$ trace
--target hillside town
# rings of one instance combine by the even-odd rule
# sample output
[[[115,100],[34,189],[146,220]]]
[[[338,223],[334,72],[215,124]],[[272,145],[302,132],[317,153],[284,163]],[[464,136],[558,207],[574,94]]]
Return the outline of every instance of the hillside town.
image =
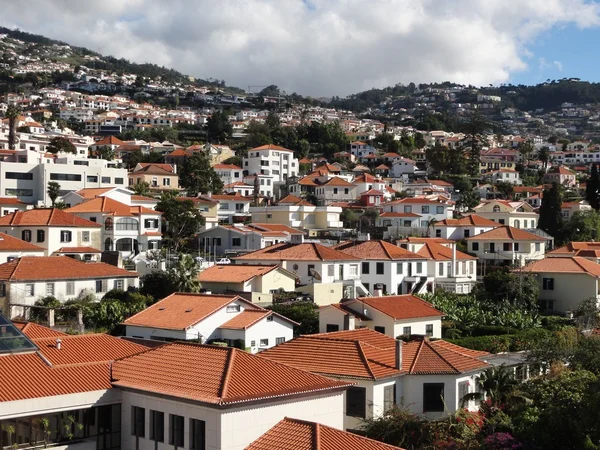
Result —
[[[0,100],[0,448],[240,450],[454,448],[580,448],[599,439],[594,426],[571,441],[548,434],[563,421],[584,421],[586,407],[564,398],[568,392],[597,399],[600,345],[600,173],[599,109],[596,103],[562,102],[558,108],[527,111],[507,106],[502,97],[468,86],[412,86],[362,110],[290,97],[272,86],[249,92],[191,79],[176,81],[101,68],[103,57],[61,44],[35,44],[0,33],[0,70],[32,80]],[[439,119],[450,111],[455,119],[453,128]],[[63,80],[39,79],[69,72]]]

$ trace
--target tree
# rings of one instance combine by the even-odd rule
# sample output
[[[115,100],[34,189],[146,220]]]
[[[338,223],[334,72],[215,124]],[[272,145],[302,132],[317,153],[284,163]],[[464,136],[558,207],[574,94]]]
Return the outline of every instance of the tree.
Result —
[[[590,171],[590,175],[586,181],[586,193],[585,197],[588,202],[592,208],[596,210],[600,209],[600,177],[596,163],[593,163]]]
[[[295,303],[283,304],[276,304],[266,307],[273,311],[286,317],[291,320],[301,324],[294,329],[294,335],[297,336],[307,334],[314,334],[319,332],[319,319],[318,306],[312,302],[293,302]]]
[[[137,195],[146,196],[150,194],[151,192],[150,188],[150,184],[147,182],[138,180],[136,183],[128,187],[128,189],[132,191]]]
[[[467,395],[459,401],[463,402],[474,399],[479,400],[488,399],[492,407],[498,407],[506,403],[516,389],[519,383],[515,378],[512,368],[508,368],[504,364],[489,368],[484,371],[476,378],[476,382],[479,388],[476,392]]]
[[[186,190],[188,196],[196,196],[202,193],[220,193],[223,188],[223,183],[221,179],[210,164],[209,160],[203,152],[199,151],[186,158],[180,171],[179,178],[179,182],[182,188]]]
[[[344,228],[353,229],[355,230],[360,218],[358,214],[353,210],[349,208],[344,208],[340,216],[340,220],[343,222]]]
[[[426,146],[426,142],[422,133],[418,132],[414,134],[414,140],[415,146],[417,149],[421,149]]]
[[[223,142],[232,136],[233,128],[228,115],[225,111],[221,110],[213,113],[207,122],[207,138],[209,142]]]
[[[507,303],[523,310],[537,312],[538,307],[539,289],[539,284],[533,274],[511,271],[506,267],[504,267],[489,271],[483,278],[483,292],[479,291],[479,295],[491,300],[496,303]]]
[[[545,170],[546,172],[548,164],[551,158],[550,154],[550,150],[548,146],[543,146],[538,150],[537,155],[537,159],[543,163],[544,172]]]
[[[600,212],[593,210],[588,210],[584,211],[576,211],[568,221],[563,225],[561,233],[559,237],[561,242],[576,241],[585,241],[587,242],[597,240],[600,235]]]
[[[169,271],[174,286],[177,292],[188,292],[195,293],[199,292],[201,286],[198,278],[199,268],[198,264],[192,256],[185,254],[180,254],[176,263]]]
[[[16,147],[16,136],[17,120],[20,115],[20,110],[15,106],[11,104],[7,108],[5,113],[5,117],[9,119],[9,125],[8,148],[13,151]]]
[[[141,282],[140,293],[147,295],[151,295],[157,299],[162,299],[173,293],[177,290],[174,280],[170,272],[157,270],[141,277]]]
[[[56,200],[60,195],[60,191],[61,187],[59,183],[55,181],[49,181],[48,183],[47,190],[47,194],[51,201],[51,204],[54,209],[56,202]]]
[[[501,194],[503,199],[510,200],[512,199],[513,191],[514,193],[514,188],[512,184],[507,182],[500,182],[495,185],[496,190]]]
[[[466,177],[460,177],[455,180],[454,185],[454,189],[459,195],[457,201],[457,207],[460,212],[469,211],[479,204],[481,200],[480,196],[474,188],[472,182]]]
[[[518,150],[521,155],[523,160],[528,161],[530,156],[534,153],[535,148],[531,139],[519,144]]]
[[[539,217],[538,228],[542,229],[552,236],[556,238],[560,237],[563,223],[561,205],[562,207],[562,193],[559,185],[555,182],[552,187],[544,189],[543,196],[539,212]]]
[[[60,152],[67,153],[77,154],[77,150],[75,146],[66,138],[62,137],[54,137],[50,142],[46,148],[46,151],[53,154],[56,154]]]
[[[95,157],[109,161],[110,161],[114,160],[115,154],[113,150],[108,146],[100,146],[95,152]]]
[[[466,135],[463,148],[468,158],[467,165],[469,174],[473,177],[480,176],[480,155],[482,147],[485,141],[483,134],[489,125],[477,111],[476,111],[471,114],[468,122],[464,125],[464,131]]]
[[[155,209],[163,213],[164,233],[164,237],[163,241],[166,246],[174,251],[178,252],[186,245],[188,241],[198,233],[200,227],[204,225],[205,220],[192,200],[182,198],[178,198],[176,192],[166,192],[161,195],[160,200]]]
[[[253,186],[253,204],[254,206],[258,206],[258,202],[260,193],[260,179],[258,175],[259,174],[255,174]]]

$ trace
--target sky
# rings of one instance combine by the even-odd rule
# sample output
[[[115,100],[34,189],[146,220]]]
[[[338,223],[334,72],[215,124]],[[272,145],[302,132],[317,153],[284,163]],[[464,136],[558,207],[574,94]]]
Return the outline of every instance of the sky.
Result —
[[[600,40],[600,1],[580,0],[168,0],[28,0],[26,8],[14,0],[0,0],[0,25],[47,36],[103,53],[141,63],[150,62],[170,67],[199,78],[225,79],[228,85],[244,88],[275,84],[286,92],[319,97],[344,96],[371,88],[404,84],[448,81],[479,86],[504,83],[535,84],[550,79],[573,77],[594,81],[600,80],[600,62],[594,49]]]

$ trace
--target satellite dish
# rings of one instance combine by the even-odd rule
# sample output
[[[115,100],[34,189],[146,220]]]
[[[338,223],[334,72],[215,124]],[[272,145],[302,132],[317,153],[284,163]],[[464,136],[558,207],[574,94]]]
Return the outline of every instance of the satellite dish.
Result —
[[[322,277],[319,271],[315,270],[316,269],[311,268],[310,271],[311,276],[315,279],[319,281],[322,281]]]

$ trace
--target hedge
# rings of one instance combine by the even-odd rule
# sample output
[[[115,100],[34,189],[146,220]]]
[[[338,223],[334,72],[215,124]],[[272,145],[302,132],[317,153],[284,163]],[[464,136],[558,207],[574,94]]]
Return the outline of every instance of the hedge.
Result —
[[[550,331],[542,329],[534,329],[515,334],[498,335],[478,336],[468,337],[457,339],[447,339],[447,341],[463,347],[475,350],[486,351],[491,353],[508,352],[514,352],[528,350],[532,348],[540,339],[549,337]]]

